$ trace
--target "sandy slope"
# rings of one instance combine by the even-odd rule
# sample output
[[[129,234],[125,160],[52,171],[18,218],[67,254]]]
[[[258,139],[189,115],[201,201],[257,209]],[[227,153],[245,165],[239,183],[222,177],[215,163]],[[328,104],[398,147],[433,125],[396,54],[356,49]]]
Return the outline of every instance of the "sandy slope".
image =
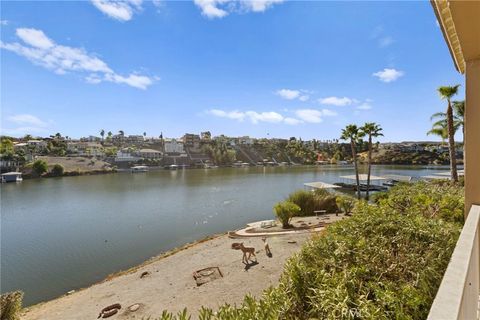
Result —
[[[231,303],[240,303],[247,292],[258,296],[265,288],[276,284],[282,271],[285,260],[300,249],[300,245],[308,238],[310,234],[299,234],[270,237],[269,242],[273,254],[273,258],[266,257],[260,237],[237,240],[232,240],[225,235],[193,246],[177,253],[144,266],[132,273],[120,276],[64,297],[31,307],[21,318],[27,320],[40,319],[44,320],[55,319],[61,320],[76,319],[96,319],[101,309],[113,303],[119,303],[123,306],[119,313],[108,319],[140,319],[145,316],[159,316],[163,310],[177,311],[187,307],[194,315],[201,305],[215,307],[226,302]],[[242,262],[242,252],[230,249],[232,242],[244,241],[246,246],[254,246],[258,252],[258,264],[247,270]],[[197,287],[192,275],[193,271],[211,266],[219,266],[224,277]],[[142,303],[141,308],[132,314],[126,308],[136,303]],[[141,279],[140,275],[146,270],[151,274]],[[297,243],[287,243],[293,240]]]

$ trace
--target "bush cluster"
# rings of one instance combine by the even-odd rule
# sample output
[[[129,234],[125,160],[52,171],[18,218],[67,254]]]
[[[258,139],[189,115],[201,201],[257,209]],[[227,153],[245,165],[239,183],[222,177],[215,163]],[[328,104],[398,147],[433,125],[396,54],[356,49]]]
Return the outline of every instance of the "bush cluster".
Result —
[[[390,189],[387,193],[383,194],[377,198],[377,202],[380,206],[390,210],[391,213],[408,214],[414,215],[421,214],[426,217],[433,218],[439,218],[449,222],[464,223],[464,187],[450,183],[450,181],[446,181],[423,182],[423,181],[412,184],[400,184]]]
[[[60,164],[55,164],[52,168],[50,172],[51,175],[54,176],[63,176],[64,174],[64,167]]]
[[[461,227],[459,215],[463,210],[462,188],[448,184],[428,183],[421,182],[413,185],[400,185],[381,197],[377,205],[357,201],[352,216],[329,226],[326,231],[307,242],[299,253],[288,260],[278,286],[265,291],[262,297],[258,299],[247,296],[239,306],[224,305],[215,312],[204,307],[200,311],[200,319],[396,319],[425,319],[428,313],[458,238]],[[188,319],[187,311],[174,315],[164,311],[160,319]]]
[[[22,308],[23,292],[19,291],[13,291],[15,292],[10,292],[0,295],[0,320],[19,320],[20,316],[19,314]]]
[[[294,203],[300,207],[300,211],[299,216],[309,216],[313,215],[315,210],[325,210],[329,213],[337,212],[338,208],[336,202],[336,196],[331,194],[325,190],[321,189],[318,189],[313,192],[304,190],[299,190],[292,193],[288,196],[287,201]]]
[[[290,227],[290,222],[292,217],[297,216],[300,211],[301,210],[299,206],[292,202],[288,201],[278,202],[274,207],[274,211],[276,215],[279,219],[282,224],[283,228],[287,228]]]

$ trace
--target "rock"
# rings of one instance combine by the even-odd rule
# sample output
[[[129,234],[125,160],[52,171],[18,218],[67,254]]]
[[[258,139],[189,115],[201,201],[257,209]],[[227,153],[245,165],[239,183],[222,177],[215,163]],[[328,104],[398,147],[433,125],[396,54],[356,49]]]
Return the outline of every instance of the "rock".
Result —
[[[133,312],[137,311],[140,307],[140,304],[136,303],[137,304],[134,304],[128,307],[129,311]]]

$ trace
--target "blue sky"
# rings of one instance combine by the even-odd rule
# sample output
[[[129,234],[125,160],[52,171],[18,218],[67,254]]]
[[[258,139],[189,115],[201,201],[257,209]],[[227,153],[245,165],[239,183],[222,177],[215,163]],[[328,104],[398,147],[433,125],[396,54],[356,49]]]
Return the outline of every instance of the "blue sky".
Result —
[[[338,138],[342,127],[351,123],[378,122],[384,129],[384,141],[439,140],[425,134],[431,126],[430,115],[446,108],[435,90],[439,85],[464,84],[463,77],[456,72],[429,2],[320,2],[265,0],[250,2],[243,0],[200,0],[179,2],[130,0],[116,4],[105,0],[91,1],[1,2],[1,116],[2,134],[21,136],[27,133],[44,136],[58,132],[73,137],[96,135],[101,130],[154,136],[181,137],[183,133],[209,130],[215,135],[267,137],[291,137],[326,139]],[[457,99],[464,99],[463,86]]]

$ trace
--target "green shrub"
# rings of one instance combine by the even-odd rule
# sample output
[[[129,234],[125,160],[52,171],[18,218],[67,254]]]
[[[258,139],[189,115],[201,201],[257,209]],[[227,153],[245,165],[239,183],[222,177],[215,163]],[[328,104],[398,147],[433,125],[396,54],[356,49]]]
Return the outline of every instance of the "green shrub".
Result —
[[[291,202],[295,204],[299,207],[300,207],[300,212],[297,214],[300,216],[312,216],[315,209],[315,195],[313,192],[304,190],[298,190],[292,193],[291,193],[287,199],[287,201]]]
[[[35,175],[40,176],[45,173],[47,172],[48,168],[47,162],[43,160],[37,160],[33,163],[32,168],[32,170]]]
[[[450,181],[446,181],[424,182],[419,182],[412,184],[400,184],[394,187],[379,201],[379,205],[386,207],[394,213],[409,214],[422,214],[426,217],[440,218],[446,221],[464,223],[464,190],[462,186],[450,184]]]
[[[247,296],[239,306],[224,305],[215,312],[207,308],[201,308],[199,316],[200,320],[215,319],[222,320],[243,319],[425,319],[428,313],[460,233],[461,225],[456,218],[456,212],[463,211],[463,199],[458,198],[462,191],[461,187],[448,184],[419,183],[411,185],[402,185],[392,189],[376,206],[363,201],[356,202],[353,216],[330,225],[324,233],[315,236],[303,246],[300,252],[288,260],[278,286],[269,289],[258,299]],[[189,319],[185,310],[176,316],[165,312],[160,319]],[[434,209],[438,211],[436,215],[426,214],[422,210],[430,212]],[[399,200],[401,207],[395,207],[395,200]],[[440,205],[432,204],[434,198]],[[405,209],[407,202],[411,207]],[[455,213],[447,214],[450,209]]]
[[[336,203],[339,209],[340,208],[345,214],[350,213],[351,213],[355,205],[356,201],[357,200],[352,197],[344,195],[341,195],[336,197]]]
[[[277,216],[282,224],[283,228],[288,228],[290,225],[290,221],[293,216],[297,215],[300,211],[301,210],[299,206],[294,203],[287,201],[277,203],[274,207],[274,212]]]
[[[326,210],[327,213],[335,213],[339,211],[339,207],[338,209],[336,198],[337,200],[337,196],[329,194],[328,195],[319,197],[315,196],[315,210]]]
[[[410,216],[388,212],[385,208],[376,207],[360,201],[355,209],[355,214],[350,218],[330,226],[325,236],[320,236],[304,245],[301,253],[288,261],[281,282],[282,290],[286,290],[291,302],[287,313],[302,319],[312,318],[325,319],[350,319],[348,315],[355,314],[357,318],[376,319],[425,319],[442,278],[457,240],[459,232],[458,226],[438,219],[429,219],[419,214]]]
[[[22,306],[23,292],[19,291],[14,291],[16,292],[11,292],[0,295],[0,320],[20,320],[20,313]]]
[[[300,211],[298,216],[312,216],[315,210],[325,210],[330,213],[339,211],[335,200],[336,196],[332,195],[327,191],[323,189],[317,189],[314,191],[298,190],[289,195],[287,201],[293,202],[300,207]]]
[[[63,176],[64,172],[64,167],[60,164],[55,164],[51,170],[51,175],[56,176]]]

